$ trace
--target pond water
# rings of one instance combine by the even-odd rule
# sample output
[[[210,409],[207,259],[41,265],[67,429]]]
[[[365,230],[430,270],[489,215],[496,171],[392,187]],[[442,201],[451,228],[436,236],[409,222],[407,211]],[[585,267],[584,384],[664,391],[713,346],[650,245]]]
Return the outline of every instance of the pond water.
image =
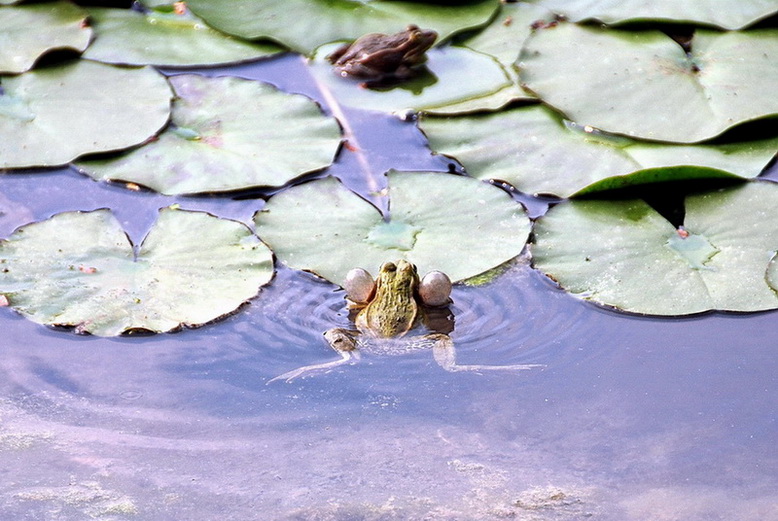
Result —
[[[483,287],[455,286],[453,307],[458,362],[477,364],[543,364],[545,368],[519,372],[446,373],[425,350],[398,357],[365,356],[360,363],[289,383],[267,381],[291,369],[338,358],[321,337],[324,329],[347,324],[342,291],[311,275],[282,268],[257,299],[221,322],[173,334],[103,339],[44,328],[0,307],[0,520],[131,520],[492,520],[778,520],[778,324],[776,312],[745,315],[713,313],[686,319],[650,319],[619,314],[583,303],[561,292],[519,258],[495,281]],[[112,207],[134,241],[140,241],[162,207],[173,203],[249,223],[263,200],[216,197],[168,197],[101,184],[65,170],[0,175],[0,237],[21,225],[66,210]],[[415,125],[372,113],[346,113],[364,157],[345,149],[330,172],[365,194],[387,168],[447,171],[449,161],[431,155]],[[290,57],[229,69],[229,73],[269,81],[285,90],[320,97],[297,57]],[[538,216],[547,203],[517,195]]]

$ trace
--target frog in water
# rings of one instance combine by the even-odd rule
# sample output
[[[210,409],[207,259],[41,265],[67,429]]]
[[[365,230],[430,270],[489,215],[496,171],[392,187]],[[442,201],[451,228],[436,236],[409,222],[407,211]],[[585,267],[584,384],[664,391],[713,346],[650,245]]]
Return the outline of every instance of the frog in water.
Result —
[[[412,77],[418,70],[418,66],[426,61],[425,53],[434,43],[438,34],[432,30],[424,31],[413,25],[409,25],[406,30],[392,35],[373,33],[365,35],[350,44],[342,45],[326,58],[334,65],[336,72],[342,76],[373,81],[381,81],[389,79],[403,80]]]
[[[451,282],[446,275],[438,271],[429,272],[420,282],[416,266],[404,260],[383,263],[374,283],[368,272],[359,268],[350,271],[346,278],[345,287],[348,299],[358,311],[355,321],[356,331],[339,328],[330,329],[323,334],[329,344],[342,358],[335,361],[305,366],[278,376],[268,382],[282,379],[288,382],[298,377],[324,371],[359,358],[359,347],[380,354],[400,354],[414,350],[432,347],[434,359],[444,370],[451,371],[524,370],[542,366],[536,365],[509,365],[503,366],[481,365],[457,365],[454,343],[447,333],[433,332],[414,339],[399,339],[412,330],[417,323],[424,322],[432,310],[444,308],[450,302]],[[358,335],[366,337],[370,341],[357,343]]]

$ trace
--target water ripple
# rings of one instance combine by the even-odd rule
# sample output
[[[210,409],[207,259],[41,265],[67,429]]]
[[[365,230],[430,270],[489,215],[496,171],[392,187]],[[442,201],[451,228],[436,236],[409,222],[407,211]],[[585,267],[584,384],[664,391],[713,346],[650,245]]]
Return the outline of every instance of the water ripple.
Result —
[[[514,260],[505,272],[488,284],[476,287],[456,284],[452,293],[453,303],[450,309],[454,316],[455,326],[451,336],[462,359],[480,359],[475,363],[496,364],[536,363],[549,364],[564,363],[564,358],[596,340],[597,332],[590,315],[599,311],[555,288],[541,275],[529,267],[525,260]],[[348,318],[343,291],[313,275],[282,269],[272,284],[248,311],[251,316],[243,334],[255,336],[258,329],[262,332],[261,349],[274,359],[274,365],[293,364],[302,360],[333,358],[322,336],[323,331],[333,327],[354,327]]]

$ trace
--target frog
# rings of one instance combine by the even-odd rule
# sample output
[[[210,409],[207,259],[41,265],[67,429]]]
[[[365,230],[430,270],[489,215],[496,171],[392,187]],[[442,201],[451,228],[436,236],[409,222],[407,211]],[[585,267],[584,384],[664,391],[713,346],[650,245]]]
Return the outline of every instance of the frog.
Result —
[[[327,371],[343,364],[354,363],[360,359],[360,348],[365,348],[375,354],[396,355],[431,347],[434,359],[440,367],[449,372],[470,371],[478,372],[498,370],[516,371],[527,370],[543,366],[534,364],[508,365],[465,365],[457,363],[454,343],[448,333],[453,330],[453,325],[446,327],[447,321],[433,323],[431,316],[451,315],[447,312],[453,284],[445,273],[433,270],[420,280],[416,265],[403,259],[382,264],[375,280],[363,268],[356,268],[348,273],[344,285],[347,293],[346,299],[356,316],[353,320],[356,329],[332,328],[324,332],[324,337],[331,348],[340,355],[339,359],[324,363],[309,365],[290,371],[272,379],[268,383],[279,380],[290,382],[297,378]],[[408,339],[404,338],[420,324],[424,323],[432,332]]]
[[[415,25],[409,25],[406,30],[393,34],[372,33],[364,35],[352,43],[343,45],[327,56],[328,61],[333,64],[336,73],[343,77],[348,77],[375,82],[390,80],[408,80],[419,72],[420,67],[426,60],[426,51],[431,48],[438,36],[434,30],[423,30]]]

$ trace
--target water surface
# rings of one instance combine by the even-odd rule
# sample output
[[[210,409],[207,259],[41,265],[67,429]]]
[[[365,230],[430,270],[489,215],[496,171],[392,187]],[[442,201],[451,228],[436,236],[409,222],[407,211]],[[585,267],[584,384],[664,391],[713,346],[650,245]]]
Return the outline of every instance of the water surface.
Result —
[[[348,325],[341,290],[311,275],[283,268],[255,300],[227,319],[198,329],[154,336],[102,339],[49,329],[25,320],[6,307],[0,310],[0,518],[19,520],[210,520],[214,519],[345,520],[732,520],[778,520],[778,423],[777,313],[742,315],[715,313],[684,319],[649,319],[618,314],[570,298],[517,258],[491,285],[454,288],[455,329],[452,334],[461,364],[545,364],[544,370],[476,374],[444,372],[426,350],[399,357],[363,357],[361,363],[290,383],[266,381],[295,367],[337,359],[321,335],[329,327]],[[263,200],[216,197],[166,197],[97,183],[68,169],[0,175],[0,237],[17,227],[62,211],[112,207],[134,241],[140,241],[162,207],[173,203],[249,223]],[[351,110],[347,114],[364,157],[345,149],[329,173],[364,193],[387,168],[448,171],[449,160],[431,155],[413,123]],[[273,82],[284,89],[320,98],[297,57],[230,69],[230,73]],[[517,195],[537,216],[546,203]]]

